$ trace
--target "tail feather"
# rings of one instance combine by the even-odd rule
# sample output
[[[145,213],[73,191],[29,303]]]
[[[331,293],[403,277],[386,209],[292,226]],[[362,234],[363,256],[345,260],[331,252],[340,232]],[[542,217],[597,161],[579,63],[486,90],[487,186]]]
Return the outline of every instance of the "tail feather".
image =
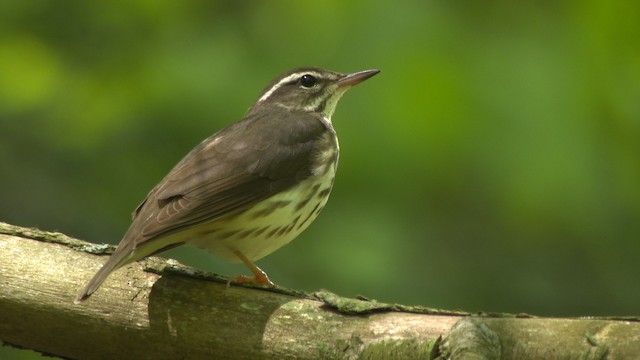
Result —
[[[75,304],[83,301],[90,297],[102,284],[111,273],[122,266],[130,262],[132,251],[128,249],[129,247],[127,243],[123,242],[118,247],[103,266],[98,271],[82,290],[75,299]]]

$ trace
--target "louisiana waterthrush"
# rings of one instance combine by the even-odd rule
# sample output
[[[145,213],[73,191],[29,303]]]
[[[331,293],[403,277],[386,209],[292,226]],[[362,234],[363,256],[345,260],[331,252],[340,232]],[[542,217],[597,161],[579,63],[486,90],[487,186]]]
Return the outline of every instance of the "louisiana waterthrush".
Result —
[[[97,290],[111,272],[127,264],[183,244],[191,244],[209,251],[224,258],[245,263],[256,278],[237,277],[239,281],[250,281],[271,286],[271,280],[253,262],[271,253],[292,240],[308,227],[326,203],[333,184],[338,160],[339,145],[331,120],[337,103],[346,90],[378,73],[380,70],[369,70],[348,74],[342,74],[319,68],[307,67],[294,69],[275,78],[265,89],[243,119],[219,131],[202,142],[186,155],[148,195],[134,211],[132,223],[115,251],[77,297],[77,301],[84,300]]]

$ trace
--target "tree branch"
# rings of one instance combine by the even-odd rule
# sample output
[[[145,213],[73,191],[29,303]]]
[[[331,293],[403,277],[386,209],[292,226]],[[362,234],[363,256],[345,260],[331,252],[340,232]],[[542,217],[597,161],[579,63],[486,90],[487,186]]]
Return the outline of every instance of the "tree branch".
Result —
[[[88,243],[59,234],[0,223],[0,342],[66,358],[127,358],[150,359],[178,358],[299,359],[334,358],[401,358],[430,359],[438,356],[457,358],[472,351],[486,358],[594,358],[621,359],[634,357],[640,348],[640,324],[637,319],[547,319],[528,316],[471,316],[467,313],[382,303],[359,299],[347,299],[322,291],[311,294],[281,288],[267,289],[236,285],[228,286],[226,278],[198,271],[169,260],[151,258],[128,266],[112,274],[94,296],[81,304],[74,304],[73,299],[80,288],[106,260],[100,255],[109,254],[113,247]]]

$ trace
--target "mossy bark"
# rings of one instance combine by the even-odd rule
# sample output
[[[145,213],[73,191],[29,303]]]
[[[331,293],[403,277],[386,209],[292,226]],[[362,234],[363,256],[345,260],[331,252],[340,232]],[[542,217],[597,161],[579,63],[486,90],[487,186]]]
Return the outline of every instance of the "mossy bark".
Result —
[[[212,358],[263,359],[368,359],[407,358],[426,359],[490,354],[483,358],[523,359],[550,358],[622,359],[631,358],[640,352],[640,323],[635,319],[550,319],[504,314],[477,314],[384,303],[363,299],[346,299],[325,291],[308,293],[287,289],[229,285],[227,278],[198,271],[169,260],[151,258],[128,266],[115,272],[94,296],[77,305],[73,300],[80,288],[102,264],[112,247],[87,243],[61,234],[23,228],[0,223],[0,342],[65,358],[91,359],[134,358],[141,359]]]

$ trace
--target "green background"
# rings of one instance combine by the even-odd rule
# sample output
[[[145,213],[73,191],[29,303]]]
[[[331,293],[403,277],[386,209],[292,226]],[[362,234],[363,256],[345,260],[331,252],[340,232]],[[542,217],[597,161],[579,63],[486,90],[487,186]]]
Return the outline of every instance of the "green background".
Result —
[[[317,221],[296,241],[258,262],[279,285],[306,290],[325,288],[346,296],[362,295],[382,301],[475,311],[522,312],[549,316],[640,315],[640,45],[640,3],[631,1],[543,1],[515,3],[510,1],[312,1],[36,1],[15,1],[0,3],[0,221],[58,231],[93,242],[117,243],[129,224],[131,211],[178,160],[202,139],[243,116],[262,89],[276,75],[297,66],[313,65],[347,73],[377,67],[382,73],[345,94],[333,118],[342,150],[337,180],[330,201]],[[246,273],[244,266],[229,264],[201,251],[185,247],[167,254],[187,264],[226,275]],[[12,350],[3,356],[29,356]]]

